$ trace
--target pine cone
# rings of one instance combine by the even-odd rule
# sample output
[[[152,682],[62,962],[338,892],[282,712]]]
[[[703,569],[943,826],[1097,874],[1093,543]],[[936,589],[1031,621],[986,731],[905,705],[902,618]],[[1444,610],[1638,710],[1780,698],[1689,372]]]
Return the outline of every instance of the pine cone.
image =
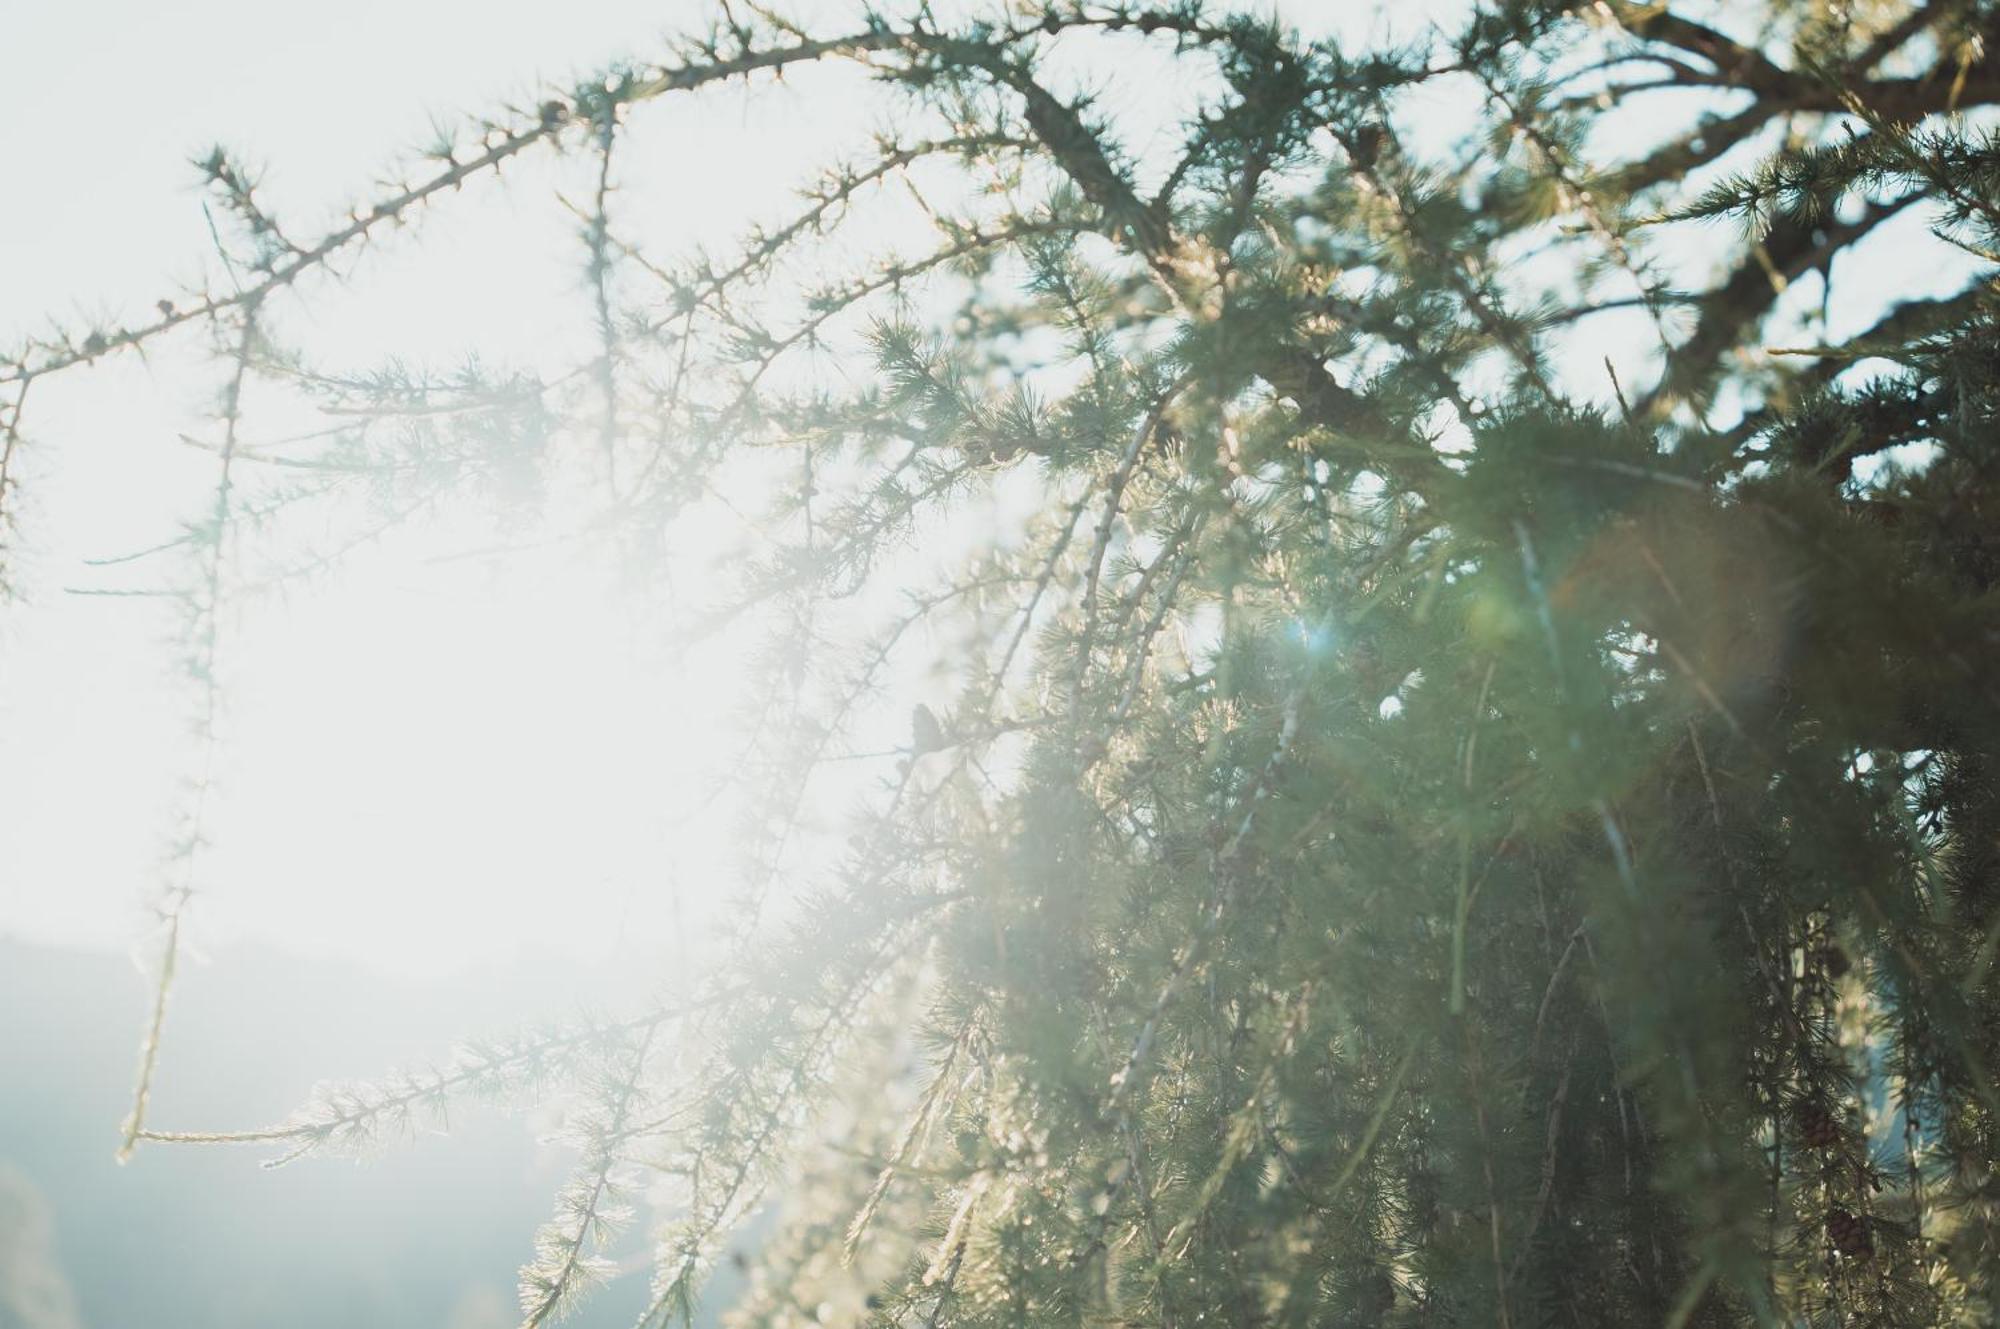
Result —
[[[1823,1150],[1832,1148],[1839,1144],[1841,1137],[1840,1125],[1821,1104],[1808,1102],[1799,1106],[1794,1113],[1801,1142],[1808,1148]]]
[[[1873,1254],[1873,1241],[1866,1219],[1854,1215],[1843,1208],[1835,1207],[1829,1211],[1826,1222],[1828,1236],[1837,1252],[1850,1259],[1866,1259]]]
[[[1355,1308],[1374,1318],[1384,1315],[1394,1308],[1396,1300],[1396,1284],[1391,1274],[1384,1270],[1375,1269],[1362,1276],[1354,1291]]]
[[[1382,126],[1371,124],[1362,126],[1355,131],[1348,147],[1354,169],[1364,172],[1372,169],[1378,161],[1386,133]]]

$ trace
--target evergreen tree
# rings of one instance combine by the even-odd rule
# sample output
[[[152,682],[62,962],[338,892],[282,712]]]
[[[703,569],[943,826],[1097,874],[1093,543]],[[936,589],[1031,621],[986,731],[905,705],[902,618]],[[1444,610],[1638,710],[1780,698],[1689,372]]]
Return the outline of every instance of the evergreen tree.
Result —
[[[1984,0],[1776,0],[1745,6],[1499,0],[1409,46],[1354,46],[1202,0],[862,9],[805,24],[739,0],[656,64],[618,67],[442,142],[415,175],[316,240],[295,237],[226,152],[202,164],[230,219],[239,283],[130,322],[25,345],[1,370],[11,460],[32,383],[205,324],[222,350],[224,470],[214,509],[192,528],[195,672],[210,678],[228,532],[267,501],[229,473],[246,382],[283,382],[391,422],[319,439],[317,456],[375,474],[392,510],[515,475],[590,474],[633,549],[718,491],[753,515],[770,551],[717,592],[717,618],[766,624],[769,709],[740,770],[759,803],[734,957],[683,999],[462,1054],[442,1069],[328,1094],[266,1132],[160,1131],[145,1110],[168,1003],[161,983],[126,1141],[262,1141],[288,1158],[364,1145],[469,1094],[571,1093],[582,1160],[521,1279],[526,1324],[552,1323],[603,1271],[603,1244],[642,1190],[666,1191],[647,1328],[688,1320],[723,1237],[750,1212],[775,1208],[741,1322],[903,1325],[1988,1325],[2000,1296],[2000,612],[1999,405],[2000,141],[1990,131],[2000,13]],[[476,200],[505,163],[554,150],[596,181],[580,213],[600,349],[562,380],[324,371],[288,336],[284,313],[391,227]],[[895,99],[893,125],[729,258],[653,255],[615,210],[651,105],[824,62],[856,62]],[[917,712],[903,754],[814,888],[763,908],[814,782],[885,686],[928,633],[957,701]],[[1852,336],[1827,318],[1840,260],[1894,243],[1964,267],[1957,294],[1887,303]],[[1075,73],[1142,59],[1172,77],[1191,109],[1169,154],[1093,102]],[[919,191],[934,244],[883,252],[870,210],[898,207]],[[1637,326],[1652,352],[1620,381],[1593,346]],[[175,936],[193,880],[166,897]]]

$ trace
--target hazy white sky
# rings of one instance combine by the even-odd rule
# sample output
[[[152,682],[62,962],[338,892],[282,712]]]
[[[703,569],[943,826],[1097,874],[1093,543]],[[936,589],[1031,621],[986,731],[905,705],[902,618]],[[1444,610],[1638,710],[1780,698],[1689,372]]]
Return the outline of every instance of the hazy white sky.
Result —
[[[358,556],[346,570],[244,609],[223,642],[229,702],[197,938],[264,937],[408,971],[437,972],[550,944],[587,957],[661,946],[671,930],[674,879],[695,904],[714,897],[727,860],[728,823],[698,810],[728,729],[724,674],[677,675],[653,598],[619,596],[581,554],[433,563],[408,544]],[[545,80],[660,51],[659,32],[700,21],[697,0],[482,0],[351,0],[333,8],[266,1],[10,0],[0,39],[0,118],[11,127],[0,230],[0,340],[64,319],[132,315],[213,265],[190,158],[218,140],[268,169],[266,201],[310,235],[428,133],[429,120],[536,100]],[[103,948],[140,939],[195,749],[186,736],[191,690],[175,672],[174,617],[156,600],[73,596],[64,588],[162,585],[180,571],[171,561],[94,570],[85,563],[172,538],[207,499],[214,459],[177,441],[202,430],[217,381],[195,334],[157,353],[35,385],[13,573],[23,595],[0,619],[0,934]],[[396,243],[361,264],[350,289],[319,285],[283,313],[332,362],[366,366],[394,353],[448,365],[472,346],[498,362],[560,368],[591,335],[574,221],[550,200],[567,167],[541,160],[514,173],[514,186],[444,202],[415,243]],[[804,72],[774,89],[652,109],[619,214],[659,249],[725,240],[872,125],[852,74]],[[1290,6],[1292,17],[1373,32],[1416,29],[1427,6],[1315,3]],[[1950,287],[1954,270],[1906,263],[1875,271],[1877,290]],[[1109,95],[1141,99],[1157,91],[1109,72]]]
[[[404,547],[240,612],[223,642],[229,701],[197,938],[265,937],[401,969],[430,972],[548,944],[591,956],[643,937],[656,946],[672,915],[667,883],[680,870],[711,895],[726,826],[672,824],[703,793],[698,774],[725,717],[674,673],[656,624],[567,557],[429,565]],[[332,8],[255,0],[196,0],[178,5],[15,1],[0,46],[0,114],[22,129],[9,151],[8,206],[0,211],[0,338],[38,329],[42,313],[81,319],[138,312],[204,268],[210,243],[188,158],[217,140],[268,168],[268,200],[309,234],[441,118],[532,100],[545,80],[658,49],[657,32],[697,19],[694,0],[452,3],[362,0]],[[185,735],[193,697],[175,670],[174,616],[158,601],[74,596],[64,588],[163,585],[186,577],[170,558],[99,571],[83,564],[171,538],[202,505],[215,463],[176,438],[202,429],[216,378],[198,362],[199,335],[154,355],[36,385],[14,570],[23,595],[0,626],[0,932],[67,944],[124,947],[140,937],[196,748]],[[507,363],[557,364],[587,327],[573,223],[550,200],[547,177],[439,209],[420,244],[401,244],[364,264],[350,292],[322,290],[293,309],[318,348],[363,366],[394,352],[447,364],[471,346]],[[800,178],[785,167],[866,120],[765,96],[684,114],[649,136],[653,174],[683,181],[680,197],[632,201],[662,210],[649,235],[718,237]]]
[[[618,597],[581,554],[432,565],[422,556],[455,548],[444,536],[358,555],[338,573],[235,609],[222,644],[227,703],[196,939],[261,938],[427,973],[551,945],[589,956],[663,941],[674,917],[673,878],[697,911],[726,874],[727,820],[696,815],[727,730],[726,676],[676,676],[653,601]],[[300,234],[316,234],[440,121],[538,100],[547,81],[662,51],[661,33],[698,24],[709,11],[699,0],[352,0],[335,7],[265,1],[12,0],[0,46],[0,115],[13,127],[0,223],[0,336],[141,314],[180,282],[219,278],[190,159],[218,141],[266,172],[265,203]],[[12,573],[21,594],[0,625],[0,934],[103,948],[140,941],[196,753],[172,610],[157,600],[76,596],[67,591],[186,584],[172,557],[101,569],[86,564],[169,540],[208,502],[214,459],[177,441],[205,432],[217,382],[198,335],[35,386]],[[329,363],[368,367],[395,353],[446,366],[471,347],[496,363],[565,368],[591,336],[575,223],[550,199],[564,166],[539,160],[428,215],[418,243],[396,242],[359,264],[350,290],[317,284],[278,311]],[[656,251],[727,241],[875,124],[853,72],[800,71],[786,87],[653,108],[617,209]],[[1414,9],[1304,5],[1295,16],[1370,31],[1417,19]],[[1106,71],[1111,101],[1161,96],[1149,81]],[[854,7],[816,0],[787,7],[805,17]]]

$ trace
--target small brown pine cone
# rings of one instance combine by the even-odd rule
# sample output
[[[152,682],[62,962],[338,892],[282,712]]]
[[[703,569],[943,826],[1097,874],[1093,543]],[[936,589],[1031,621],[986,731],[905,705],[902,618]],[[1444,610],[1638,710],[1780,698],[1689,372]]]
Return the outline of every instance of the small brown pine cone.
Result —
[[[1806,1147],[1819,1150],[1832,1148],[1840,1142],[1841,1136],[1839,1124],[1821,1104],[1808,1102],[1800,1106],[1795,1113],[1800,1140]]]
[[[1354,170],[1365,172],[1372,169],[1379,159],[1385,136],[1384,127],[1374,124],[1367,124],[1355,130],[1348,148]]]
[[[1828,1237],[1837,1252],[1850,1259],[1865,1259],[1873,1254],[1873,1244],[1867,1221],[1840,1207],[1834,1207],[1829,1211],[1826,1222]]]

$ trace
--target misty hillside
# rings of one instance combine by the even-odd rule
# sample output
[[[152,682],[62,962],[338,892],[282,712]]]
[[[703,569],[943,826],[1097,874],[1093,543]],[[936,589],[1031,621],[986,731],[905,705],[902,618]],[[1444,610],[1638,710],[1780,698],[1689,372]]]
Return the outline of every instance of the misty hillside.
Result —
[[[394,1148],[393,1163],[309,1159],[276,1171],[260,1168],[257,1152],[161,1148],[144,1151],[127,1167],[113,1162],[118,1123],[128,1105],[145,985],[121,958],[0,943],[0,1329],[71,1329],[369,1326],[373,1329],[497,1329],[515,1324],[515,1273],[562,1177],[563,1155],[534,1141],[549,1120],[471,1107],[449,1137],[423,1137]],[[195,970],[177,992],[172,1057],[160,1075],[156,1105],[162,1126],[201,1128],[261,1125],[280,1118],[322,1078],[362,1078],[445,1052],[466,1034],[507,1031],[533,1010],[561,1009],[551,986],[589,990],[568,974],[524,980],[496,973],[445,988],[398,982],[355,969],[264,952],[237,951]],[[577,1322],[589,1326],[629,1323],[645,1293],[643,1274],[614,1281]]]

